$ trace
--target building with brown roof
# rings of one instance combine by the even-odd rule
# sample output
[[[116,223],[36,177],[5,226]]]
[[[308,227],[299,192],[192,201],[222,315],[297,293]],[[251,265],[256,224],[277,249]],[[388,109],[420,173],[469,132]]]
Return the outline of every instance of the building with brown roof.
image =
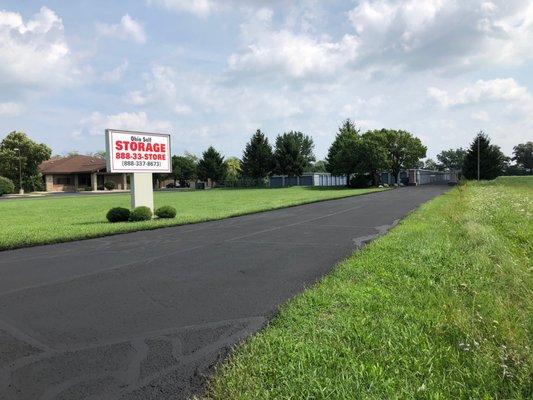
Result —
[[[43,175],[46,187],[46,191],[55,192],[61,191],[98,190],[104,190],[104,183],[112,180],[115,184],[115,189],[126,190],[128,187],[128,179],[127,174],[121,173],[108,173],[106,169],[106,162],[103,158],[81,155],[76,155],[62,158],[53,158],[40,164],[39,170]]]

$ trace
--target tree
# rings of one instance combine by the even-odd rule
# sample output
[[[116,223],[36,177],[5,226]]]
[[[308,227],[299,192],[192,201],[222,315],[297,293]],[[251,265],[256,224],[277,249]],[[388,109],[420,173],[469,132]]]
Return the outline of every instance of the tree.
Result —
[[[444,170],[448,170],[455,171],[461,169],[467,152],[462,148],[457,148],[459,149],[454,149],[444,150],[436,156],[441,165]]]
[[[359,135],[360,131],[350,119],[347,119],[339,128],[338,132],[333,142],[328,151],[328,154],[326,158],[328,171],[334,175],[346,175],[347,180],[347,184],[349,186],[350,176],[356,172],[358,160],[357,159]]]
[[[320,173],[324,173],[327,172],[327,162],[324,160],[319,160],[312,164],[310,168],[310,172]]]
[[[377,135],[371,131],[363,134],[359,142],[357,152],[358,164],[356,169],[359,174],[363,176],[369,174],[372,179],[373,185],[379,185],[379,173],[388,168],[388,163],[387,152],[383,144],[383,139],[381,135],[377,134]]]
[[[226,169],[226,180],[233,182],[237,181],[241,176],[242,169],[240,160],[236,157],[230,157],[225,161]]]
[[[38,166],[44,161],[50,159],[51,153],[51,149],[44,144],[37,143],[29,138],[25,133],[12,131],[0,143],[0,175],[8,178],[12,180],[16,186],[16,190],[20,189],[19,178],[19,162],[21,167],[22,183],[23,189],[30,191],[41,189],[42,185],[41,175],[38,170]]]
[[[271,172],[274,167],[273,151],[267,137],[258,129],[244,149],[242,161],[242,172],[244,176],[260,181],[267,177]]]
[[[100,151],[92,152],[88,152],[86,155],[98,158],[106,159],[106,154],[107,154],[105,150],[98,150]]]
[[[198,164],[198,174],[199,178],[205,181],[209,179],[214,182],[218,182],[224,179],[226,172],[226,166],[224,162],[224,157],[217,151],[211,146],[203,153],[203,155]]]
[[[187,153],[183,156],[172,156],[172,171],[171,175],[174,180],[179,182],[180,187],[184,187],[187,181],[195,180],[197,177],[197,161],[196,156]]]
[[[529,173],[533,172],[533,141],[529,141],[526,143],[519,144],[513,148],[513,155],[512,159],[518,167],[522,168]]]
[[[433,159],[429,158],[425,161],[424,165],[424,169],[438,171],[436,170],[440,170],[443,167],[440,165],[436,163]]]
[[[394,177],[397,184],[398,182],[398,177],[401,170],[416,167],[420,159],[425,157],[427,148],[421,143],[420,139],[414,137],[411,133],[401,130],[390,130],[382,129],[381,131],[372,131],[382,138],[385,148],[387,152],[388,164],[391,173]]]
[[[282,135],[278,135],[276,139],[276,148],[274,153],[275,165],[275,171],[280,174],[291,176],[299,176],[303,173],[305,169],[310,167],[311,162],[315,161],[313,150],[314,145],[312,138],[299,132],[290,131]]]
[[[476,135],[467,152],[462,169],[463,175],[468,179],[477,179],[478,175],[478,154],[479,156],[479,165],[480,179],[487,180],[495,179],[497,176],[501,175],[506,165],[508,158],[503,154],[498,146],[491,144],[488,136],[481,131]]]

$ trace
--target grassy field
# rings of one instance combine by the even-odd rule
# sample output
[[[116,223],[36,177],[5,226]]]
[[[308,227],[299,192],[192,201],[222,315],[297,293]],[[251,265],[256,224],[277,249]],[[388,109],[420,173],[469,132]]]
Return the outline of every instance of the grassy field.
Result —
[[[131,223],[108,223],[105,217],[110,208],[120,206],[130,208],[130,195],[126,193],[101,195],[79,195],[30,199],[22,199],[0,200],[0,250],[40,244],[67,241],[107,235],[217,219],[318,201],[363,194],[384,189],[307,188],[302,187],[276,189],[218,189],[201,191],[155,192],[155,207],[166,205],[174,206],[178,211],[176,219],[157,220]]]
[[[533,291],[532,270],[533,250],[533,179],[510,177],[487,183],[467,183],[424,205],[387,234],[340,264],[323,280],[282,307],[279,314],[268,327],[237,348],[228,361],[221,365],[207,392],[208,398],[221,399],[487,399],[533,399],[533,364],[532,357]]]

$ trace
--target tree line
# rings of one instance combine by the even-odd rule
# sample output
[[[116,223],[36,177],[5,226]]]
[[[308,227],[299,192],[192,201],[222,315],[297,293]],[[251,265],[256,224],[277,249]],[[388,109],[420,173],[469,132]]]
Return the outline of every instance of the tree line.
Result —
[[[512,157],[507,157],[501,150],[499,146],[492,144],[489,136],[481,130],[474,138],[467,149],[460,148],[444,150],[436,156],[438,161],[428,159],[418,167],[439,171],[461,171],[462,176],[467,179],[478,179],[478,153],[479,155],[479,178],[483,180],[489,180],[501,175],[526,175],[533,174],[533,141],[519,144],[513,147]]]
[[[290,131],[276,136],[274,146],[259,128],[252,136],[246,145],[240,160],[235,157],[225,159],[218,151],[211,146],[202,155],[199,159],[190,154],[173,157],[173,170],[171,177],[181,183],[196,179],[207,181],[231,183],[243,179],[258,186],[273,174],[285,175],[291,177],[300,176],[305,172],[329,172],[335,175],[343,175],[348,176],[347,185],[364,186],[368,184],[378,184],[380,171],[389,171],[397,180],[401,170],[415,167],[421,158],[426,156],[426,148],[419,139],[406,131],[385,129],[368,131],[364,133],[349,119],[342,123],[325,160],[315,161],[313,138],[298,131]]]
[[[492,179],[501,174],[516,175],[532,173],[532,164],[533,142],[516,145],[513,150],[513,158],[506,157],[497,146],[490,143],[490,139],[483,131],[476,135],[468,150],[462,148],[445,150],[437,155],[438,163],[429,158],[425,163],[420,160],[426,156],[427,149],[418,138],[406,131],[389,129],[371,130],[363,132],[348,118],[340,126],[333,142],[329,148],[326,159],[316,161],[313,151],[314,145],[312,138],[300,132],[290,131],[277,136],[272,146],[265,134],[259,129],[254,133],[245,147],[241,159],[231,157],[225,160],[221,153],[211,146],[202,155],[201,160],[190,154],[173,157],[173,172],[170,176],[181,183],[196,179],[207,181],[231,183],[243,179],[252,184],[260,184],[272,174],[299,176],[304,172],[329,172],[334,175],[343,175],[348,177],[347,184],[354,186],[379,185],[382,172],[389,172],[398,184],[400,171],[415,168],[421,168],[439,171],[462,171],[462,175],[468,179],[477,179],[478,141],[480,160],[480,179]]]
[[[515,145],[512,157],[506,157],[498,147],[490,142],[490,138],[483,132],[477,133],[467,150],[462,148],[445,150],[437,155],[437,162],[429,158],[425,163],[420,160],[426,156],[426,148],[419,139],[407,131],[390,129],[372,130],[363,132],[349,118],[341,124],[324,160],[316,161],[313,138],[299,131],[291,131],[278,135],[273,144],[259,128],[246,144],[241,158],[233,157],[226,158],[211,145],[199,158],[190,153],[172,157],[172,173],[168,175],[153,175],[160,180],[171,178],[183,185],[187,182],[197,180],[219,182],[229,185],[243,184],[247,186],[262,185],[269,176],[276,174],[291,176],[299,176],[306,172],[329,172],[335,175],[349,176],[348,184],[356,186],[376,185],[380,183],[380,172],[389,171],[397,183],[400,171],[412,168],[424,168],[434,170],[461,170],[464,178],[477,179],[478,152],[480,163],[480,179],[492,179],[499,175],[520,175],[533,173],[533,141]],[[47,145],[33,141],[25,133],[12,131],[0,143],[0,175],[11,180],[18,191],[22,176],[22,187],[27,191],[43,190],[43,182],[38,170],[39,164],[51,157],[52,151]],[[90,155],[104,157],[102,151]],[[68,154],[75,155],[77,151]]]

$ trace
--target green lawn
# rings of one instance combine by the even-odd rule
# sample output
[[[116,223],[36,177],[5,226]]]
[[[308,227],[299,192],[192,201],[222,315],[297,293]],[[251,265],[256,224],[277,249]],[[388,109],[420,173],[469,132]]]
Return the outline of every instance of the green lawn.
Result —
[[[500,178],[490,183],[471,183],[456,188],[424,205],[384,236],[341,263],[319,283],[286,304],[268,327],[238,347],[230,358],[221,365],[206,395],[215,399],[424,399],[533,399],[533,362],[532,358],[533,292],[532,270],[533,250],[533,178]]]
[[[170,205],[177,209],[177,217],[172,219],[130,223],[108,223],[105,217],[110,208],[119,206],[130,207],[130,194],[80,195],[26,199],[0,200],[0,250],[33,245],[74,240],[108,235],[117,233],[135,231],[223,218],[329,199],[358,195],[384,189],[309,188],[301,187],[276,189],[216,189],[212,190],[159,192],[155,192],[155,206]]]

